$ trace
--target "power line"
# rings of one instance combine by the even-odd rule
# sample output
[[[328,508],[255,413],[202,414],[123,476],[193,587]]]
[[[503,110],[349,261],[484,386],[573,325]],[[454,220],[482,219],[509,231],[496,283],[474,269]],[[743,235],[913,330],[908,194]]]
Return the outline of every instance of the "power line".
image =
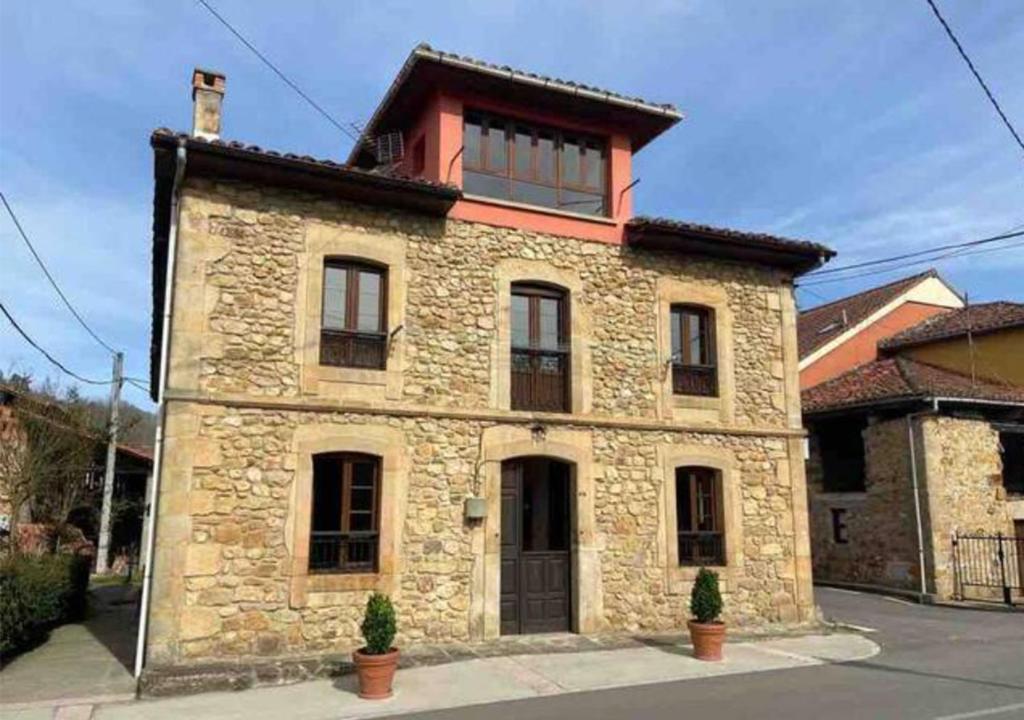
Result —
[[[949,244],[923,250],[848,265],[834,268],[829,268],[809,273],[804,277],[814,278],[860,268],[889,263],[922,256],[957,248],[972,247],[1024,235],[1024,230],[1019,230],[971,241]]]
[[[69,301],[35,249],[3,192],[0,190],[0,199],[25,243],[38,264],[53,287],[68,309],[88,333],[101,345],[112,353],[117,353],[115,349],[101,339],[89,326]]]
[[[1020,241],[1000,247],[972,249],[962,249],[934,257],[920,259],[898,265],[893,267],[871,270],[838,277],[827,278],[808,283],[801,283],[796,286],[802,289],[813,286],[849,280],[861,277],[897,272],[912,266],[932,263],[936,261],[953,257],[964,257],[992,252],[996,252],[1014,248],[1024,245],[1024,241]],[[1016,233],[1020,236],[1024,233]]]
[[[982,88],[998,114],[1015,139],[1017,144],[1024,150],[1024,142],[1000,106],[998,102],[981,76],[948,24],[939,11],[933,0],[925,0],[945,30],[950,39]]]
[[[339,122],[279,69],[205,0],[196,0],[201,5],[232,33],[235,37],[286,84],[333,125],[356,143],[360,142],[360,137],[356,135]]]
[[[96,385],[109,385],[112,381],[97,380],[86,378],[70,370],[34,341],[21,327],[12,316],[0,300],[0,310],[15,329],[29,344],[46,357],[49,361],[63,372],[72,377],[84,383]]]

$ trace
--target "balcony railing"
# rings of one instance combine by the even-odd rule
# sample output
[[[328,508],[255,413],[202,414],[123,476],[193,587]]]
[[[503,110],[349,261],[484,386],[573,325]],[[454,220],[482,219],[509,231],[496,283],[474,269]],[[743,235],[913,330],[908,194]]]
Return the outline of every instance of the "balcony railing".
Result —
[[[370,573],[377,571],[379,532],[337,532],[313,531],[311,537],[309,560],[309,572],[314,573]]]
[[[384,369],[387,355],[387,335],[383,333],[369,333],[323,329],[321,333],[320,352],[320,365],[373,369]]]
[[[511,409],[553,412],[566,412],[569,408],[569,353],[563,350],[548,350],[513,348],[511,356]]]
[[[680,566],[721,566],[725,564],[724,534],[719,532],[678,532],[678,560]]]
[[[681,395],[702,396],[713,397],[718,395],[717,366],[687,365],[673,363],[672,370],[673,393]]]

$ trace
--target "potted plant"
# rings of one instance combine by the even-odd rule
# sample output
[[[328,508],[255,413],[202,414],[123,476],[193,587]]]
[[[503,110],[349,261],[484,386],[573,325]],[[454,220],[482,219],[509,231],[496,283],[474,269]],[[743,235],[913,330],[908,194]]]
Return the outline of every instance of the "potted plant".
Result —
[[[392,645],[396,632],[396,620],[394,607],[389,597],[375,592],[368,599],[364,618],[360,628],[366,643],[365,647],[354,652],[353,658],[357,671],[359,686],[359,697],[366,699],[385,699],[392,695],[392,683],[399,657],[399,650]]]
[[[694,651],[694,657],[699,660],[710,661],[720,661],[722,657],[722,647],[727,626],[719,620],[723,604],[719,588],[718,574],[702,567],[699,571],[691,592],[690,609],[693,619],[687,622]]]

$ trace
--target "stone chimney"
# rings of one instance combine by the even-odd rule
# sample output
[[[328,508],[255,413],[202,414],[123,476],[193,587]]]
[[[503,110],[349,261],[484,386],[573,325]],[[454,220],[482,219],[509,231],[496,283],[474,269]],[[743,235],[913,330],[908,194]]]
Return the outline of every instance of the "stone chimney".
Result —
[[[193,90],[193,119],[192,136],[210,140],[219,138],[221,129],[221,115],[226,79],[224,74],[199,68],[194,68],[192,82]]]

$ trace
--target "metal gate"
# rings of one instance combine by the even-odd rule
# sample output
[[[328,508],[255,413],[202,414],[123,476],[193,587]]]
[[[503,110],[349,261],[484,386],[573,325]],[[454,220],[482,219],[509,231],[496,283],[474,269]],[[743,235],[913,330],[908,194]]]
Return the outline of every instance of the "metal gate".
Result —
[[[1024,593],[1024,537],[1014,537],[998,533],[994,535],[968,535],[954,534],[952,539],[957,599],[990,600],[1001,601],[1009,605],[1020,602]]]

